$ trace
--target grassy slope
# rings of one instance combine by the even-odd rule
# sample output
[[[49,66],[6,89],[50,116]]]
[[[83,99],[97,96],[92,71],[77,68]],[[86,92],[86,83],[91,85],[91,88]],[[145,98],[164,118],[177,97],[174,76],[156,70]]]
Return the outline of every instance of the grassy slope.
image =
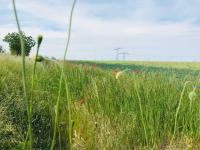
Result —
[[[113,72],[80,65],[68,64],[66,67],[66,78],[69,82],[70,97],[73,102],[72,106],[74,123],[73,130],[73,143],[75,149],[132,149],[137,147],[144,148],[148,146],[158,149],[167,147],[172,136],[174,125],[174,119],[180,96],[185,81],[189,80],[193,81],[186,88],[181,105],[177,123],[178,128],[173,145],[180,148],[191,147],[194,149],[199,149],[200,135],[200,97],[199,90],[197,90],[197,99],[193,101],[191,111],[189,107],[190,102],[188,95],[198,78],[197,76],[188,76],[185,78],[177,78],[171,71],[167,77],[161,73],[145,72],[135,75],[131,73],[125,74],[116,80]],[[0,58],[0,97],[0,112],[0,148],[9,149],[20,147],[23,143],[27,126],[27,117],[25,104],[23,97],[21,78],[21,63],[19,58],[2,55]],[[60,68],[58,64],[50,62],[43,62],[38,65],[36,79],[36,89],[34,92],[33,123],[34,135],[34,148],[49,149],[52,136],[53,124],[53,120],[58,89]],[[67,147],[67,102],[64,84],[61,94],[61,109],[59,114],[60,118],[57,142],[57,147],[61,146],[63,149]],[[30,88],[32,60],[28,60],[27,69],[28,74],[27,79]],[[191,72],[186,69],[183,74],[186,75]]]

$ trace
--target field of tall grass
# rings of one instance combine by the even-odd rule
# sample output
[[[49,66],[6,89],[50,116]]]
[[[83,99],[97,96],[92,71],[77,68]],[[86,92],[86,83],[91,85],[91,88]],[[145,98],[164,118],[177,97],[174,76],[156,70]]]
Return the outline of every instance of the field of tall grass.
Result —
[[[199,76],[190,75],[190,71],[182,78],[177,78],[176,73],[172,72],[166,76],[161,72],[141,72],[137,73],[130,71],[122,73],[116,80],[116,70],[104,69],[91,65],[84,65],[74,62],[72,63],[66,62],[60,97],[60,105],[58,113],[59,119],[57,129],[55,149],[67,149],[69,145],[69,133],[71,133],[72,141],[72,145],[71,149],[160,149],[200,149],[200,112],[200,96],[198,87],[199,81]],[[0,140],[0,149],[22,149],[26,136],[28,130],[26,101],[23,100],[23,87],[21,71],[21,61],[20,57],[5,55],[0,55]],[[59,84],[62,62],[57,62],[45,61],[37,64],[35,79],[35,87],[33,93],[33,110],[32,114],[33,140],[33,149],[50,149],[54,129],[54,122],[56,110],[55,106],[59,88]],[[27,65],[26,66],[27,97],[30,97],[31,91],[32,70],[34,62],[33,60],[26,58]],[[69,120],[68,116],[69,110],[68,104],[69,99],[71,101],[70,105],[72,122],[71,132],[69,132]],[[67,92],[65,86],[66,81],[68,84]]]
[[[70,41],[73,13],[76,2],[75,0],[72,7],[69,20],[68,35],[66,47],[62,61],[43,60],[42,62],[37,62],[39,48],[43,38],[41,35],[37,39],[37,53],[35,59],[25,58],[25,44],[23,39],[15,5],[15,0],[12,0],[14,13],[20,38],[22,56],[12,56],[5,54],[0,54],[0,149],[39,149],[43,150],[48,149],[71,149],[75,149],[79,150],[84,149],[112,150],[153,149],[200,149],[200,93],[199,95],[200,83],[199,68],[190,63],[177,63],[175,66],[170,63],[163,63],[131,62],[126,63],[116,62],[112,63],[104,62],[98,62],[66,61],[66,57]]]

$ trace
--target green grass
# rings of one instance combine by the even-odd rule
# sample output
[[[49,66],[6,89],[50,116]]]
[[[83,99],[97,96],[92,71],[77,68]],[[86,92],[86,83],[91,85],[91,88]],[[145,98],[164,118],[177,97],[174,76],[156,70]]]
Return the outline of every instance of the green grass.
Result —
[[[125,65],[134,65],[150,67],[164,68],[168,68],[183,69],[200,70],[200,62],[173,62],[157,61],[95,61],[98,63],[103,64],[101,63],[106,64],[111,64],[118,65],[116,64]]]
[[[36,69],[36,59],[33,61],[25,58],[24,42],[20,34],[20,40],[22,52],[22,69],[20,69],[20,62],[18,57],[13,57],[6,55],[0,56],[1,60],[0,89],[0,107],[1,117],[0,126],[1,148],[6,149],[26,149],[27,141],[30,150],[35,149],[141,149],[195,149],[199,149],[199,117],[200,111],[198,97],[199,99],[198,90],[194,86],[198,86],[198,67],[191,69],[191,64],[166,63],[146,62],[128,62],[124,63],[118,62],[98,62],[99,70],[95,65],[88,67],[94,62],[78,62],[70,63],[65,61],[70,41],[72,18],[74,7],[77,0],[74,1],[71,12],[69,24],[67,44],[62,62],[52,62],[48,60],[41,62]],[[13,8],[19,34],[21,33],[20,27],[15,6],[15,0],[13,0]],[[39,48],[38,43],[37,55]],[[190,68],[183,67],[185,65]]]
[[[192,103],[191,109],[190,106],[191,103],[188,94],[193,90],[193,86],[200,83],[198,83],[199,76],[191,74],[189,70],[182,68],[177,71],[184,71],[184,78],[178,78],[173,74],[177,72],[169,72],[167,77],[165,73],[157,71],[144,71],[138,74],[134,74],[131,72],[127,72],[121,75],[117,81],[111,69],[94,68],[90,66],[79,65],[80,62],[70,63],[65,64],[65,68],[60,96],[60,105],[58,113],[59,117],[55,145],[56,149],[67,149],[69,141],[68,128],[69,124],[67,99],[71,99],[72,123],[72,149],[148,149],[152,148],[157,149],[167,149],[171,139],[173,139],[171,147],[181,149],[187,148],[196,149],[200,149],[200,112],[200,98],[199,89],[196,89],[197,97]],[[28,127],[27,120],[26,103],[23,99],[23,87],[21,71],[21,58],[7,55],[0,55],[0,138],[0,149],[11,149],[22,148],[25,140]],[[59,86],[60,75],[62,62],[57,62],[45,61],[38,64],[36,69],[34,90],[32,119],[33,133],[33,148],[38,149],[50,149],[53,135],[56,102]],[[26,57],[26,68],[27,96],[31,96],[31,89],[32,71],[34,60],[30,60]],[[185,87],[184,93],[183,91],[184,85],[187,80],[192,82]],[[66,93],[65,84],[65,79],[68,84],[68,93]],[[174,128],[176,131],[173,138]],[[114,67],[118,68],[118,64]],[[181,98],[181,104],[179,103]]]

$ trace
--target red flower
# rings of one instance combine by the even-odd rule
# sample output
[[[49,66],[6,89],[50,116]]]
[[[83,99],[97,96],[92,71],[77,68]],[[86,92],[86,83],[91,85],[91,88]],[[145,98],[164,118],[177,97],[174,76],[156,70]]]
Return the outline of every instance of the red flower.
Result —
[[[95,69],[97,68],[97,64],[93,64],[92,66],[94,70]]]

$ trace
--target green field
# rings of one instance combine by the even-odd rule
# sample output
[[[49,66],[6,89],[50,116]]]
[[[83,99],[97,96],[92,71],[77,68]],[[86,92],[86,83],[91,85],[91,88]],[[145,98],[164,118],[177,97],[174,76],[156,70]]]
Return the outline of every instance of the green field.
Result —
[[[58,113],[58,123],[55,149],[67,149],[69,144],[69,134],[71,131],[72,142],[72,149],[96,149],[100,150],[145,149],[200,149],[200,96],[198,87],[200,83],[198,74],[199,70],[199,63],[186,63],[150,62],[95,62],[75,61],[66,63],[60,96],[60,105]],[[21,69],[21,58],[7,55],[0,55],[0,149],[22,149],[24,144],[28,127],[28,123],[26,103],[23,98],[23,91]],[[58,95],[61,67],[61,62],[55,62],[47,60],[37,64],[35,80],[35,88],[33,92],[33,116],[32,120],[33,130],[33,148],[45,150],[50,148],[53,135],[54,121],[56,110],[56,103]],[[32,93],[31,90],[32,70],[34,61],[26,58],[26,75],[28,99],[30,99]],[[72,125],[70,132],[69,129],[69,108],[72,113],[71,119]],[[123,73],[116,79],[116,72],[125,69],[130,69]],[[190,96],[196,85],[195,94]]]
[[[159,61],[161,62],[157,61],[94,61],[97,63],[104,64],[108,64],[112,65],[110,64],[117,65],[117,64],[124,65],[136,65],[141,66],[152,67],[169,68],[183,69],[200,70],[200,62],[171,62]]]

